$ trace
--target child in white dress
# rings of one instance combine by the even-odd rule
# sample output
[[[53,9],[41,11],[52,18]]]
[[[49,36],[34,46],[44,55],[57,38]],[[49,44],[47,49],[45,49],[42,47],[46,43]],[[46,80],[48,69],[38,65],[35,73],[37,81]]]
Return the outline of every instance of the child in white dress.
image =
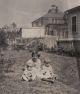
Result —
[[[40,77],[41,77],[41,80],[43,78],[48,79],[52,79],[53,77],[53,73],[52,66],[48,63],[50,63],[50,60],[46,59],[48,60],[44,60],[44,64],[43,64]]]

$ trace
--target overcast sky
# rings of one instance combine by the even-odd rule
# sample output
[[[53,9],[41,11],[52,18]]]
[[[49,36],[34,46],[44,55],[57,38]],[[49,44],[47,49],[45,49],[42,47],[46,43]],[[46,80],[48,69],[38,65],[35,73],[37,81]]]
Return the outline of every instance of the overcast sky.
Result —
[[[47,12],[50,7],[51,9],[51,5],[54,4],[58,6],[59,6],[60,9],[63,10],[63,11],[76,6],[80,5],[80,0],[0,0],[0,26],[3,26],[5,24],[9,24],[13,22],[14,22],[20,26],[24,26],[25,27],[31,23],[29,22],[31,22],[37,18],[43,15]]]

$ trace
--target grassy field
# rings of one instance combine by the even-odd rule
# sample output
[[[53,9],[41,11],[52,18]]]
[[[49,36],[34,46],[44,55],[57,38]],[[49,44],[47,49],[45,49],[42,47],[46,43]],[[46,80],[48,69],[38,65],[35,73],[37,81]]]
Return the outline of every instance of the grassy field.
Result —
[[[9,67],[10,71],[11,69],[12,71],[0,73],[0,94],[80,94],[79,91],[79,87],[78,74],[76,62],[76,59],[71,57],[60,56],[52,54],[41,52],[41,60],[44,57],[49,57],[51,61],[51,64],[53,68],[54,74],[55,72],[58,76],[58,79],[52,84],[48,82],[38,81],[29,82],[21,81],[21,76],[23,72],[22,69],[24,68],[25,64],[26,61],[31,58],[31,53],[27,51],[18,51],[20,52],[14,51],[6,51],[4,52],[3,53],[5,58],[9,58],[14,57],[15,61],[14,64],[10,65]],[[4,71],[7,66],[7,64],[4,64]]]

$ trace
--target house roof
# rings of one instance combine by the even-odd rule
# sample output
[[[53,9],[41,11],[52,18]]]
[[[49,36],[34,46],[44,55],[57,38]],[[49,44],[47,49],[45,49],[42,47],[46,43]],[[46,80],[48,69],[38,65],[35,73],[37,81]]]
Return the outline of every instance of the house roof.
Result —
[[[49,12],[41,17],[34,21],[32,22],[34,22],[42,18],[63,18],[64,17],[64,13],[58,10],[57,12],[53,11]]]
[[[65,15],[64,14],[63,12],[52,12],[48,13],[41,17],[46,18],[48,17],[53,18],[61,18]]]
[[[80,6],[79,6],[72,8],[64,12],[66,12],[71,13],[76,11],[80,11]]]

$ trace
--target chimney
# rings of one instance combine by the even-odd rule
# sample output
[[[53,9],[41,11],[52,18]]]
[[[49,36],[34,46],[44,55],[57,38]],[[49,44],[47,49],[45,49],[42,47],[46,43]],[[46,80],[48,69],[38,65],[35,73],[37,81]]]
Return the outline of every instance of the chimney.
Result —
[[[56,5],[52,5],[51,13],[52,12],[57,13],[58,11],[58,7]]]
[[[56,6],[55,12],[57,13],[58,11],[58,7]]]

